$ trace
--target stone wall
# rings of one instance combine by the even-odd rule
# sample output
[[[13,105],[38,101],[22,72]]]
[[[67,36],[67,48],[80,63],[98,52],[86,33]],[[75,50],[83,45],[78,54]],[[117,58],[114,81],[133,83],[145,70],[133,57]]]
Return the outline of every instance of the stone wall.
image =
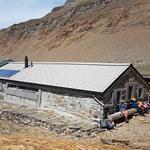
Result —
[[[2,95],[7,102],[9,102],[21,105],[25,105],[29,107],[38,107],[44,109],[54,109],[55,111],[62,112],[65,114],[63,115],[68,114],[65,112],[73,113],[79,115],[84,115],[88,116],[91,118],[101,118],[103,115],[103,108],[92,98],[90,98],[86,96],[79,96],[81,95],[80,93],[72,94],[65,94],[68,92],[62,93],[64,92],[58,93],[60,92],[56,93],[51,92],[51,90],[47,91],[43,91],[39,90],[38,92],[33,92],[29,90],[25,90],[16,88],[8,88],[6,85],[5,88],[0,94],[2,93]]]
[[[68,95],[70,96],[60,94],[56,94],[48,92],[42,92],[42,96],[41,107],[44,108],[48,108],[53,107],[67,112],[67,111],[69,112],[76,113],[88,116],[90,117],[101,118],[103,114],[103,108],[92,98],[83,97],[79,97]]]

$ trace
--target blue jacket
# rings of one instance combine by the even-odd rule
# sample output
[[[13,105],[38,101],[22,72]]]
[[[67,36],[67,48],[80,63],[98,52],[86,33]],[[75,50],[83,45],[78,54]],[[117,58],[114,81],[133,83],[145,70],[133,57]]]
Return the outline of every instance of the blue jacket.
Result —
[[[118,104],[119,108],[120,113],[121,112],[126,110],[127,106],[127,104],[125,103],[120,103]]]
[[[137,108],[138,106],[136,101],[131,101],[130,105],[132,109],[133,108]]]

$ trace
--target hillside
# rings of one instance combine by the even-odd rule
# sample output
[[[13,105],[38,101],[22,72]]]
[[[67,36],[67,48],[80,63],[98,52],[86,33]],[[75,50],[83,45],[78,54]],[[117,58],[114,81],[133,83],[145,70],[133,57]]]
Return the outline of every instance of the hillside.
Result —
[[[26,54],[34,61],[81,61],[114,62],[128,62],[145,63],[149,62],[150,54],[150,41],[149,43],[150,35],[150,1],[148,0],[76,0],[68,0],[64,6],[58,7],[53,9],[52,12],[43,17],[43,18],[32,20],[18,24],[13,25],[6,29],[0,30],[0,57],[9,57],[18,60],[22,60]]]

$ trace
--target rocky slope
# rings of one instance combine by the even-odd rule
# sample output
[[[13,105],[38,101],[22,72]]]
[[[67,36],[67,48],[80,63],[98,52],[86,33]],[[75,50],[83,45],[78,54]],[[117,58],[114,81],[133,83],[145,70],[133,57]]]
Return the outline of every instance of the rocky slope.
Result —
[[[17,60],[22,60],[26,54],[34,61],[86,61],[109,62],[149,62],[150,54],[150,49],[149,51],[150,43],[149,41],[150,37],[150,0],[78,0],[68,0],[65,5],[53,9],[52,12],[43,17],[43,18],[31,20],[26,22],[14,25],[6,29],[0,30],[0,57],[10,57]]]

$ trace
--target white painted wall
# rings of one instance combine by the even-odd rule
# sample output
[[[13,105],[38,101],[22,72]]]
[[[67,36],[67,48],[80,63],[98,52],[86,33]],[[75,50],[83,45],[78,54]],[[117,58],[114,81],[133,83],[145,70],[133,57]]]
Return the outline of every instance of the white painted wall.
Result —
[[[9,88],[5,90],[5,100],[9,102],[14,103],[21,105],[26,105],[30,107],[38,107],[38,103],[39,93],[37,92],[34,93],[30,91],[25,91],[18,89],[13,88],[15,89],[13,89]]]
[[[30,107],[38,107],[38,101],[37,100],[33,100],[19,97],[11,95],[8,95],[6,96],[7,102],[16,103],[14,104],[24,105]]]

